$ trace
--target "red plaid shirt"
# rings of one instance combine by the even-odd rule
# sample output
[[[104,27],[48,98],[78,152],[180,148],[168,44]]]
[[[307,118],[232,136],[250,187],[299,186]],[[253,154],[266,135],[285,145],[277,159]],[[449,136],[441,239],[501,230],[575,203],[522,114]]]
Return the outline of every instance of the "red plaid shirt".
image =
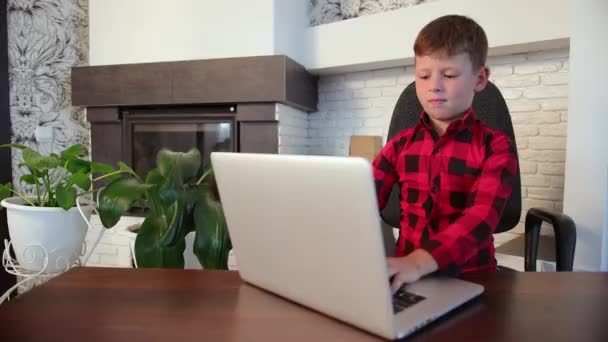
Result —
[[[373,162],[373,168],[379,208],[383,209],[394,184],[398,182],[401,186],[400,201],[401,213],[399,238],[397,244],[397,256],[404,256],[420,248],[429,252],[437,262],[440,272],[455,275],[466,272],[496,270],[495,251],[492,234],[495,230],[512,190],[512,185],[517,169],[517,159],[512,141],[505,133],[490,129],[476,118],[472,108],[460,119],[451,123],[443,136],[439,137],[432,128],[427,115],[422,112],[419,124],[413,127],[402,131],[389,141]]]

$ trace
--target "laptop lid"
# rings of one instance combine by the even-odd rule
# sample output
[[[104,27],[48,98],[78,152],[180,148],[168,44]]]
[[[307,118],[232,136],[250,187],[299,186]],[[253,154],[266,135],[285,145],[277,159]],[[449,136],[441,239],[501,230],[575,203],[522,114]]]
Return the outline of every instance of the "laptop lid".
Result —
[[[382,336],[393,338],[395,333],[385,256],[370,163],[360,158],[231,153],[211,153],[211,158],[229,231],[236,256],[241,277],[246,281],[314,309]]]

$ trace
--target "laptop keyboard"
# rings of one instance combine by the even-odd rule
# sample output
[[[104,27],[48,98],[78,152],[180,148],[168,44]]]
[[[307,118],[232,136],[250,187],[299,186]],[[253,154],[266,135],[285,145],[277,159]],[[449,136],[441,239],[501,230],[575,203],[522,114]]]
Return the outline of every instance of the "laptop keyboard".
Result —
[[[413,305],[422,301],[426,299],[425,297],[409,292],[405,291],[403,286],[393,295],[393,305],[394,313],[396,314]]]

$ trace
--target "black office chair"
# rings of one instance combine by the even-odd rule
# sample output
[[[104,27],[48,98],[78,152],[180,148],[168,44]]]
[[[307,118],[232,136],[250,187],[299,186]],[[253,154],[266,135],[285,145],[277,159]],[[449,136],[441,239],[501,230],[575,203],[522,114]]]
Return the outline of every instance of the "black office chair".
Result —
[[[572,271],[576,239],[576,231],[574,222],[567,215],[543,208],[533,208],[528,211],[525,221],[525,271],[535,271],[540,230],[543,221],[552,224],[555,232],[556,250],[556,271]],[[498,88],[489,81],[486,88],[474,96],[473,105],[476,116],[490,128],[500,130],[507,134],[515,142],[514,131],[507,105]],[[415,88],[415,83],[411,82],[400,95],[393,112],[388,134],[388,140],[404,129],[415,126],[418,122],[422,107],[417,98]],[[505,232],[515,227],[519,223],[521,212],[521,181],[518,167],[512,193],[508,201],[495,233]],[[395,185],[390,195],[386,206],[381,213],[382,220],[391,227],[400,227],[399,185]]]

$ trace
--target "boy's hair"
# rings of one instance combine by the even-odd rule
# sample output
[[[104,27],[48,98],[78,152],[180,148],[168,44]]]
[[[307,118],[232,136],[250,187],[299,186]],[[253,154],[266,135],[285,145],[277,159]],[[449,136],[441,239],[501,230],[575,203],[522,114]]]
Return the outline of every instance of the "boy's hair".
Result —
[[[469,55],[474,71],[485,65],[488,47],[488,43],[486,35],[483,29],[473,20],[467,17],[458,15],[446,15],[438,18],[430,22],[419,32],[414,45],[414,52],[416,56],[424,56],[432,54],[436,52],[445,53],[449,56],[456,55],[465,52]]]

